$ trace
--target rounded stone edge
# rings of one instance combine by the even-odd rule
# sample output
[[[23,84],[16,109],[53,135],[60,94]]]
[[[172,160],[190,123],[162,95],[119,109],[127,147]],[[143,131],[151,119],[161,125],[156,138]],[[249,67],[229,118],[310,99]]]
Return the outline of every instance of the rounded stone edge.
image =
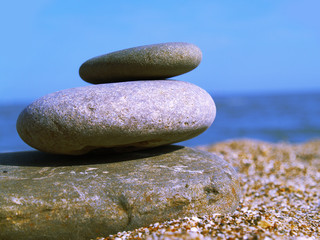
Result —
[[[65,91],[73,90],[78,88],[71,88],[48,94],[36,100],[25,108],[19,115],[16,124],[17,131],[21,139],[30,146],[41,151],[54,154],[78,155],[82,155],[92,151],[113,152],[128,152],[157,147],[185,141],[201,134],[209,128],[214,121],[216,114],[216,107],[214,101],[208,92],[196,85],[188,82],[174,80],[162,81],[166,83],[173,82],[178,82],[190,85],[197,88],[207,95],[212,104],[213,111],[213,115],[208,124],[205,128],[195,131],[191,131],[187,134],[182,135],[180,138],[175,138],[171,141],[165,141],[159,142],[152,139],[145,139],[140,142],[131,143],[119,145],[100,147],[93,145],[83,145],[88,147],[77,148],[72,150],[73,143],[67,143],[70,151],[62,150],[54,150],[44,147],[46,144],[46,140],[42,138],[38,138],[38,134],[31,134],[30,129],[32,128],[34,131],[43,133],[45,128],[47,128],[46,124],[39,119],[40,115],[44,115],[43,110],[38,108],[38,102],[44,99],[53,97],[57,94],[61,94]],[[53,123],[53,128],[46,130],[53,136],[55,131],[60,132],[61,124],[52,119],[49,121]],[[102,86],[92,85],[79,88],[99,88]],[[27,130],[22,126],[27,124],[29,126]],[[35,119],[38,125],[41,124],[41,128],[35,126],[36,124]],[[105,84],[105,86],[109,86],[112,84]],[[35,142],[41,142],[40,145]],[[115,85],[119,83],[111,83]],[[166,134],[167,138],[170,135]],[[21,120],[25,117],[24,121]],[[132,82],[134,85],[136,82]],[[78,138],[81,135],[77,135]]]
[[[142,80],[159,80],[174,77],[191,71],[198,67],[202,59],[202,52],[200,48],[194,44],[185,42],[165,42],[167,43],[162,43],[138,46],[115,51],[97,56],[89,59],[82,63],[79,69],[79,76],[85,81],[89,83],[96,84],[127,81]],[[108,71],[112,71],[113,65],[124,64],[129,60],[137,63],[134,67],[141,65],[144,66],[140,69],[138,76],[127,74],[117,77],[101,77],[101,72],[105,72],[108,76]],[[179,70],[178,64],[175,68],[169,70],[175,73],[171,74],[167,74],[159,76],[151,76],[144,74],[151,71],[145,67],[148,66],[152,66],[158,68],[158,69],[164,66],[168,68],[170,64],[174,63],[178,58],[178,63],[183,61],[186,66],[183,70]],[[157,53],[170,48],[171,46],[176,52],[172,58],[172,54],[168,54],[157,56]],[[185,51],[183,49],[187,49],[186,53],[188,53],[184,59],[181,55],[179,60],[178,56],[177,52]],[[110,68],[100,61],[110,61]],[[142,64],[135,59],[135,54],[139,55],[138,60],[143,59]],[[158,64],[157,65],[155,60],[162,61],[164,65]],[[151,57],[152,48],[156,48],[155,52],[153,52]],[[168,64],[167,60],[168,58],[172,61]],[[129,73],[133,70],[131,69]]]
[[[129,222],[125,223],[126,226],[124,228],[119,226],[119,223],[112,226],[108,225],[104,220],[99,221],[105,223],[100,226],[105,228],[105,232],[99,234],[113,234],[119,231],[130,230],[141,227],[146,226],[151,222],[155,223],[178,218],[183,217],[201,216],[210,214],[210,206],[204,206],[205,209],[199,210],[199,204],[203,204],[197,201],[191,202],[186,198],[175,198],[173,193],[172,196],[168,201],[168,205],[178,209],[185,204],[189,205],[188,209],[184,209],[188,212],[182,215],[178,215],[174,216],[169,214],[166,218],[162,219],[153,219],[147,216],[147,218],[140,218],[136,219],[132,218]],[[220,213],[224,214],[231,213],[235,210],[239,203],[241,193],[240,192],[239,176],[232,166],[221,157],[217,154],[211,153],[197,149],[191,148],[184,148],[188,152],[185,154],[189,155],[198,154],[202,155],[202,160],[206,158],[209,162],[210,159],[218,165],[222,170],[223,179],[225,178],[232,182],[232,186],[236,188],[234,192],[233,190],[226,192],[229,194],[234,195],[233,199],[226,200],[234,202],[230,208],[222,208],[223,211],[212,213]],[[148,209],[142,209],[139,201],[135,201],[135,197],[132,198],[133,202],[129,201],[130,200],[121,195],[119,200],[121,200],[120,206],[124,208],[125,212],[132,213],[133,211],[140,214],[144,213],[148,214]],[[68,234],[76,239],[80,236],[75,235],[71,235],[69,226],[65,226],[65,228],[61,230],[64,234]],[[215,195],[214,190],[210,189],[212,188],[211,184],[215,185],[214,179],[210,179],[210,183],[208,187],[208,194]],[[52,222],[54,224],[47,224],[48,229],[51,234],[55,224]],[[62,239],[64,238],[59,238],[54,234],[52,234],[50,239]],[[91,231],[94,226],[92,225],[90,229],[89,225],[85,231]],[[135,210],[131,207],[133,203],[139,208]],[[24,235],[23,231],[19,232],[16,231],[15,234],[19,234]],[[39,233],[34,233],[33,236],[39,236]],[[92,237],[96,237],[92,231],[91,236]],[[84,168],[88,168],[91,166],[89,164],[88,166],[84,166]],[[201,190],[204,186],[201,182]],[[17,204],[19,208],[24,206]],[[104,217],[110,217],[107,213]],[[61,219],[63,222],[69,219]],[[158,153],[154,150],[151,150],[153,155],[153,152]],[[111,219],[109,224],[114,223]],[[11,236],[8,228],[7,233]],[[29,224],[26,222],[22,222],[26,225]],[[86,214],[84,211],[80,214]],[[37,227],[29,225],[28,227]],[[208,201],[204,197],[205,202]],[[78,220],[82,222],[80,217]],[[55,229],[59,229],[58,225]],[[210,201],[211,196],[208,196]],[[68,209],[63,208],[64,211]],[[84,224],[88,219],[82,223]],[[144,155],[142,153],[142,158]],[[185,169],[181,169],[182,171]],[[83,229],[86,227],[82,227]]]

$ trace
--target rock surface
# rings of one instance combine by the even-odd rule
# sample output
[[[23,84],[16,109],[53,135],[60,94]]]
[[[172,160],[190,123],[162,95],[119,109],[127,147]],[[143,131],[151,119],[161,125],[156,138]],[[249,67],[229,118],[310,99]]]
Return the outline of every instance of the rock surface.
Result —
[[[119,151],[126,151],[159,146],[182,141],[195,137],[204,131],[212,124],[216,112],[215,105],[210,95],[205,90],[187,82],[167,80],[159,81],[139,81],[94,85],[64,90],[44,96],[27,107],[20,115],[17,121],[17,130],[20,136],[27,144],[41,151],[52,153],[77,155],[86,153],[94,149],[113,148]]]
[[[81,65],[79,72],[81,78],[88,82],[98,84],[96,83],[118,82],[132,80],[138,80],[163,79],[183,74],[192,70],[200,64],[202,56],[201,50],[196,46],[190,43],[174,42],[172,43],[166,43],[142,46],[127,49],[100,56],[90,59]]]
[[[228,213],[234,211],[239,201],[239,185],[237,174],[229,164],[216,155],[196,149],[174,146],[168,146],[136,152],[112,155],[90,154],[82,156],[65,156],[51,155],[35,151],[0,154],[0,239],[78,239],[88,239],[145,226],[155,222],[181,217],[219,213]]]

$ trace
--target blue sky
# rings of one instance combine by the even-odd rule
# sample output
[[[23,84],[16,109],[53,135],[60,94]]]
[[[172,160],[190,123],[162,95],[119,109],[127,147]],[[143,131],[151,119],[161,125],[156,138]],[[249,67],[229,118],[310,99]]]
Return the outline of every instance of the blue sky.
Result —
[[[39,0],[27,1],[3,1],[0,11],[0,25],[1,29],[0,48],[1,52],[0,59],[0,102],[13,102],[30,101],[49,93],[67,88],[90,85],[79,78],[78,70],[81,64],[91,57],[126,48],[142,45],[166,42],[180,41],[193,43],[199,46],[203,53],[203,60],[199,67],[192,72],[173,78],[194,83],[214,94],[235,93],[248,93],[320,90],[320,17],[318,13],[320,8],[320,0],[296,0],[222,1],[209,0],[191,1],[186,0],[138,1],[98,1],[94,0],[62,1]]]

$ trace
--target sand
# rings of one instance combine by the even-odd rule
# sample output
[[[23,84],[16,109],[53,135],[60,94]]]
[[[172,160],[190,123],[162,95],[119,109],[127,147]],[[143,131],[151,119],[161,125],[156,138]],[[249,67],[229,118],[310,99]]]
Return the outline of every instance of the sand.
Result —
[[[235,140],[198,148],[216,153],[224,157],[226,161],[230,162],[238,172],[241,181],[242,199],[236,211],[232,214],[222,216],[218,214],[203,216],[192,216],[160,223],[156,223],[144,228],[140,228],[133,231],[123,232],[107,237],[100,237],[96,239],[227,239],[262,239],[266,240],[275,239],[320,239],[320,140],[299,144],[280,143],[276,144],[252,140]]]

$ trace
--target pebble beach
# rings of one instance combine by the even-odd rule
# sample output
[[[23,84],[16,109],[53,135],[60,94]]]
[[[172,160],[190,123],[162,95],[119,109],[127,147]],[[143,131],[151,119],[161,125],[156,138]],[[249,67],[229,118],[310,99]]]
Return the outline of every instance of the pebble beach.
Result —
[[[206,146],[199,147],[200,149],[215,153],[221,156],[235,168],[239,174],[242,194],[239,206],[234,213],[225,215],[190,216],[183,218],[153,224],[149,226],[126,232],[121,232],[115,235],[95,238],[100,240],[115,239],[233,239],[306,239],[313,240],[320,239],[320,140],[311,141],[300,144],[278,143],[271,143],[254,140],[233,140]]]
[[[117,239],[319,239],[320,181],[320,140],[301,144],[271,143],[248,139],[232,140],[193,148],[171,145],[189,140],[201,134],[211,126],[216,116],[216,105],[211,95],[196,85],[183,81],[168,79],[191,71],[200,64],[202,57],[201,50],[193,44],[181,42],[169,42],[135,47],[112,52],[89,59],[80,66],[79,73],[83,80],[94,85],[66,89],[45,95],[28,105],[19,115],[16,126],[18,134],[25,143],[39,151],[5,153],[0,155],[0,216],[0,239],[51,239],[94,239],[98,240]],[[265,132],[280,135],[275,123],[279,123],[279,116],[271,111],[266,114],[258,114],[259,105],[255,105],[251,112],[260,116],[276,115],[275,122],[263,117],[263,122],[270,122],[272,127],[257,128],[259,133]],[[315,133],[315,125],[301,114],[308,127],[303,130]],[[246,115],[244,111],[232,107],[231,119],[240,120],[236,113]],[[245,121],[245,127],[236,128],[241,134],[256,117],[247,116],[250,121]],[[297,130],[300,125],[280,125],[280,129]],[[238,106],[246,105],[240,97],[233,102]],[[233,124],[229,124],[227,129],[232,128]]]

